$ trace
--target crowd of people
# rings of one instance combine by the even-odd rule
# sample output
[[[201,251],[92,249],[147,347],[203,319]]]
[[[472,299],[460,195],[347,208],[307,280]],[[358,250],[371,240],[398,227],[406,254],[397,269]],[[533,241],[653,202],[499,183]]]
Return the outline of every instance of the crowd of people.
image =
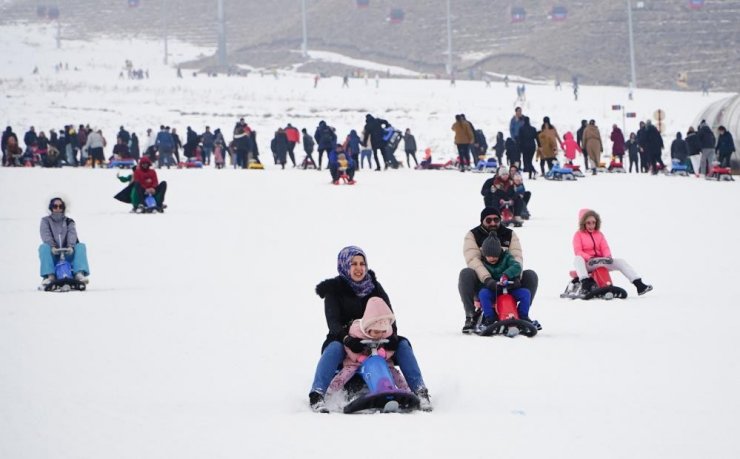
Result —
[[[107,155],[108,142],[101,129],[80,124],[76,128],[72,123],[58,130],[38,131],[31,125],[23,136],[22,141],[10,125],[2,134],[2,166],[40,166],[44,167],[79,166],[101,167],[112,160],[149,158],[159,167],[182,167],[190,161],[197,161],[199,166],[246,168],[251,164],[261,164],[257,132],[241,118],[235,125],[230,136],[207,125],[200,133],[189,125],[182,139],[176,129],[162,124],[156,132],[149,127],[141,140],[136,134],[121,126]],[[537,129],[519,106],[509,122],[508,136],[499,130],[490,149],[485,134],[474,126],[464,113],[455,115],[453,142],[457,150],[456,167],[463,172],[472,169],[480,159],[492,153],[500,164],[514,165],[531,179],[544,175],[557,164],[574,165],[578,155],[582,155],[584,169],[595,175],[604,165],[602,157],[606,150],[611,154],[610,164],[623,164],[628,172],[656,174],[668,168],[663,161],[664,140],[661,131],[649,120],[640,122],[638,130],[627,135],[614,123],[611,128],[609,149],[595,120],[582,120],[578,130],[561,134],[546,115]],[[402,164],[395,157],[396,148],[402,140],[408,168],[433,169],[430,153],[420,163],[417,158],[417,140],[409,128],[399,131],[386,120],[368,114],[362,131],[352,129],[344,135],[338,135],[335,128],[323,120],[311,131],[304,127],[300,130],[289,123],[276,129],[269,143],[274,164],[284,168],[289,164],[293,167],[323,169],[325,153],[333,177],[339,168],[355,171],[366,167],[377,170],[397,168]],[[732,134],[723,126],[717,126],[717,136],[706,122],[702,121],[697,127],[690,126],[685,134],[678,132],[670,146],[670,158],[673,163],[686,166],[690,173],[706,175],[714,164],[729,168],[731,155],[736,151]],[[347,169],[338,165],[338,154],[344,154],[348,164]],[[300,143],[303,147],[304,159],[297,158],[295,148]]]
[[[478,335],[498,322],[496,301],[505,290],[515,299],[519,319],[541,331],[542,325],[531,317],[539,282],[538,273],[525,265],[521,240],[502,218],[504,200],[512,202],[516,222],[529,215],[530,194],[523,186],[523,172],[528,172],[533,180],[537,175],[532,161],[536,152],[540,160],[540,173],[551,167],[559,146],[571,161],[575,151],[584,151],[584,159],[599,160],[589,154],[600,148],[592,134],[595,123],[585,123],[575,140],[569,131],[562,138],[547,116],[537,132],[518,108],[511,122],[510,137],[505,140],[500,132],[493,149],[502,164],[505,151],[510,167],[500,166],[483,186],[484,207],[475,226],[463,238],[463,257],[465,264],[458,277],[458,291],[465,316],[462,333]],[[316,293],[323,301],[328,329],[309,394],[309,404],[314,412],[330,412],[324,398],[329,392],[340,390],[351,379],[369,353],[363,340],[385,340],[378,354],[386,359],[397,386],[412,392],[419,398],[421,410],[432,410],[430,395],[409,340],[399,334],[390,298],[369,266],[366,253],[357,246],[342,248],[337,257],[337,276],[318,283]],[[221,148],[232,150],[236,167],[246,167],[250,162],[259,160],[254,131],[241,119],[235,126],[229,147],[219,128],[212,132],[208,126],[201,135],[188,127],[184,147],[175,130],[162,125],[155,137],[149,129],[143,148],[138,150],[138,138],[121,127],[116,138],[117,153],[123,158],[135,158],[131,151],[143,151],[129,176],[119,176],[119,180],[130,183],[115,198],[132,205],[134,211],[141,209],[145,200],[150,197],[156,210],[163,212],[166,183],[159,181],[153,167],[155,159],[162,168],[179,161],[179,146],[186,158],[200,157],[207,165],[213,157],[218,164]],[[390,145],[389,131],[401,135],[387,121],[368,114],[361,136],[353,129],[340,144],[334,128],[321,120],[312,137],[305,127],[300,131],[290,124],[277,130],[273,147],[275,163],[284,166],[289,158],[295,167],[307,167],[307,161],[320,170],[325,152],[334,184],[344,174],[351,182],[363,149],[376,160],[376,169],[399,167]],[[66,203],[59,197],[49,202],[49,215],[42,219],[39,254],[43,287],[55,283],[55,265],[64,252],[71,265],[72,275],[76,282],[87,284],[90,272],[85,247],[78,239],[76,223],[66,216]],[[573,237],[574,269],[584,295],[596,287],[591,273],[601,267],[622,272],[641,295],[653,290],[624,259],[613,258],[601,228],[601,218],[595,210],[584,209],[579,213],[578,227]],[[65,126],[63,144],[57,134],[55,148],[61,147],[69,164],[80,164],[85,158],[76,156],[83,144],[94,165],[102,155],[98,149],[106,145],[100,131]],[[474,154],[485,155],[487,150],[464,114],[458,114],[452,127],[463,173]],[[723,160],[728,152],[724,128],[718,142],[700,153],[709,162],[716,146]],[[15,159],[17,142],[9,127],[3,137],[3,150],[12,152],[3,161]],[[614,154],[628,152],[632,145],[613,134]],[[27,148],[39,147],[39,136],[32,127],[24,138]],[[294,148],[299,141],[303,143],[307,155],[302,165],[296,161]],[[415,148],[415,141],[408,128],[404,134],[408,146]],[[407,150],[407,165],[415,158],[413,150]],[[706,123],[701,123],[699,133],[707,131]],[[650,125],[646,122],[644,135],[649,135]],[[317,146],[318,162],[311,156]],[[654,154],[648,142],[647,152]],[[517,147],[506,147],[514,141]]]

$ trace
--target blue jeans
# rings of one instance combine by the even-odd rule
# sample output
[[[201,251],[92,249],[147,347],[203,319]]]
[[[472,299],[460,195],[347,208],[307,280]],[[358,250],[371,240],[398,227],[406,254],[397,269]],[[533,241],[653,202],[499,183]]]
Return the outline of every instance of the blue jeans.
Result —
[[[400,339],[398,347],[394,356],[411,390],[416,392],[420,389],[426,387],[418,364],[409,341],[405,339]]]
[[[316,368],[314,379],[310,391],[325,394],[328,387],[345,357],[344,345],[338,341],[332,341],[327,345],[322,354]]]
[[[531,297],[530,290],[523,288],[519,288],[508,291],[518,303],[517,308],[520,318],[527,318],[529,317],[528,313],[530,308]],[[493,306],[497,295],[495,291],[487,288],[482,288],[479,293],[479,299],[484,317],[490,318],[494,315]]]
[[[332,341],[327,346],[321,356],[316,368],[314,379],[311,389],[313,391],[325,394],[328,387],[345,357],[344,345],[338,341]],[[421,372],[410,344],[406,339],[401,339],[395,354],[395,358],[410,388],[415,392],[419,389],[425,387]]]
[[[79,243],[74,246],[74,253],[65,259],[71,263],[73,273],[81,272],[87,277],[90,273],[86,252],[86,247],[84,243]],[[58,261],[59,257],[52,254],[52,247],[45,243],[39,245],[40,272],[41,278],[55,273],[55,265]]]

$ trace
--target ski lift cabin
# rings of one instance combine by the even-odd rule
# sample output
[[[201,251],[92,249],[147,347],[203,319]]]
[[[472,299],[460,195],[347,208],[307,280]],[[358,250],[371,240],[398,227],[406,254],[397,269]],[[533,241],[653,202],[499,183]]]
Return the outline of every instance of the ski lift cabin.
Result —
[[[52,6],[48,8],[48,18],[52,20],[54,20],[58,19],[60,15],[60,11],[58,7],[56,6]]]
[[[393,8],[390,12],[389,19],[390,23],[395,24],[399,24],[403,22],[404,20],[405,14],[403,9],[397,8]]]
[[[568,15],[566,6],[559,5],[552,8],[550,15],[551,20],[556,21],[565,21]]]
[[[689,0],[689,1],[688,5],[690,9],[697,10],[702,9],[706,1],[702,0]]]
[[[512,7],[511,12],[511,21],[514,23],[524,22],[526,19],[526,10],[522,7]]]
[[[359,8],[366,8],[369,6],[370,0],[356,0],[356,6]]]

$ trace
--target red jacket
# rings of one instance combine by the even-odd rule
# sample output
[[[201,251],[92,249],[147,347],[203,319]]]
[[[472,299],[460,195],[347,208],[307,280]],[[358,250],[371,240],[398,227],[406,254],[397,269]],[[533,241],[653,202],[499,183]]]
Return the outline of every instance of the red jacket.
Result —
[[[291,142],[300,143],[300,133],[297,128],[293,127],[290,127],[285,129],[285,133],[288,141]]]
[[[156,171],[150,168],[146,170],[138,166],[134,172],[134,182],[139,184],[145,189],[152,188],[156,188],[158,185],[158,180],[157,176]]]
[[[611,251],[604,235],[599,231],[588,232],[579,230],[574,234],[573,241],[573,247],[576,256],[580,256],[586,261],[595,257],[611,257]]]

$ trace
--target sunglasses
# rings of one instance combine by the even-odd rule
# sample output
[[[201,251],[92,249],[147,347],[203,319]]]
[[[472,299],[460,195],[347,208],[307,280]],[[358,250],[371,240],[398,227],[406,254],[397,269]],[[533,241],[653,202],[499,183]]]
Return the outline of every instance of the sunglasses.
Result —
[[[64,204],[62,204],[56,203],[58,204],[53,204],[52,207],[54,209],[63,209],[65,208]]]
[[[497,223],[501,220],[500,219],[499,217],[486,217],[484,221],[486,224]]]

